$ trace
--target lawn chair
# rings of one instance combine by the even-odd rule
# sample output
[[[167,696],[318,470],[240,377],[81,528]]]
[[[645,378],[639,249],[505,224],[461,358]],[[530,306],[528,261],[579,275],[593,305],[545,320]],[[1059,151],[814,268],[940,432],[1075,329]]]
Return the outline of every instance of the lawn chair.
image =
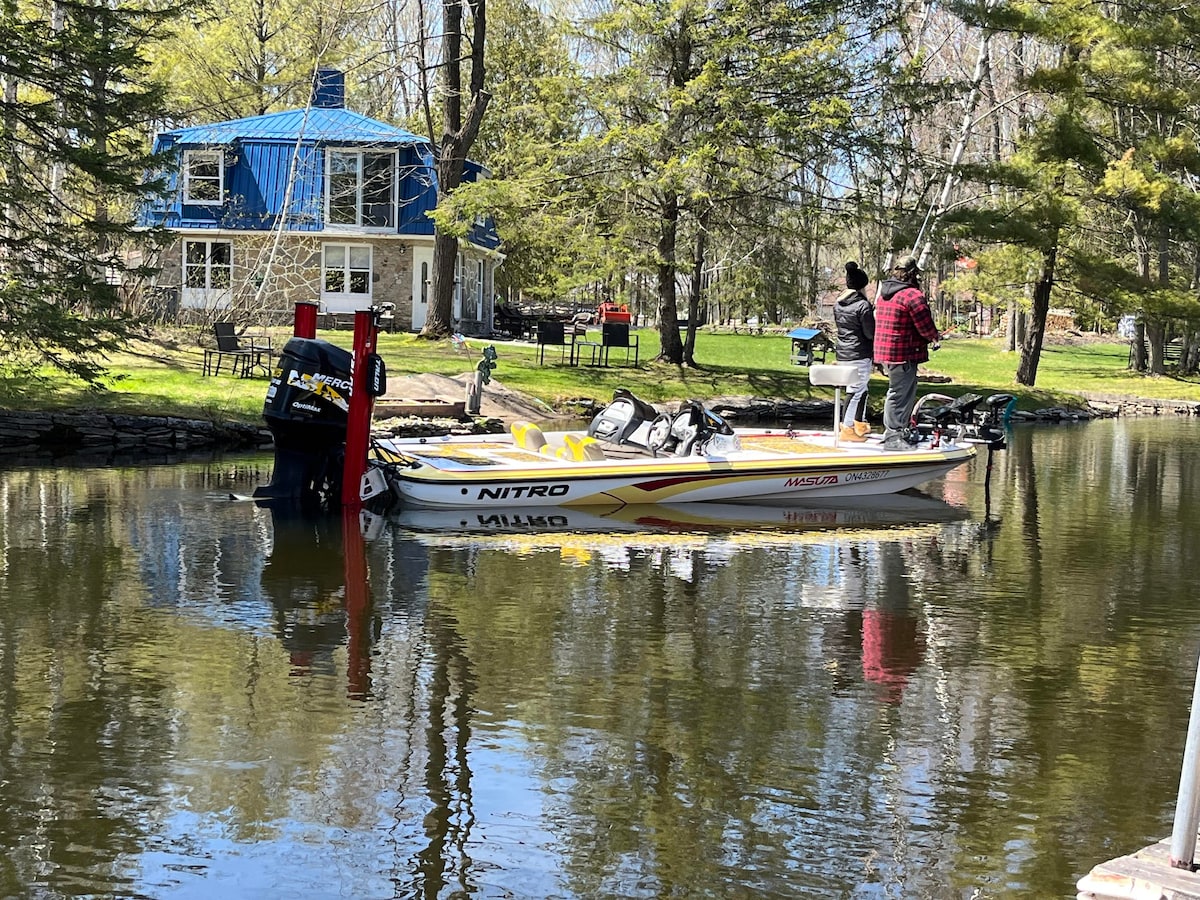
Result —
[[[603,322],[602,327],[602,337],[601,344],[603,365],[608,366],[608,356],[610,348],[626,349],[625,364],[629,365],[629,354],[632,349],[634,356],[633,366],[638,366],[639,339],[636,334],[631,334],[630,324],[621,322]]]
[[[537,344],[539,360],[539,365],[544,363],[545,347],[550,346],[560,346],[562,349],[560,353],[560,363],[565,359],[568,344],[563,321],[547,321],[537,323]]]
[[[244,378],[250,377],[254,368],[260,368],[269,373],[269,363],[272,353],[272,343],[269,337],[248,339],[248,344],[244,344],[237,336],[233,324],[229,322],[218,322],[213,325],[216,348],[206,348],[204,352],[203,375],[219,375],[222,363],[227,356],[230,361],[230,372]],[[264,356],[268,362],[263,362]]]

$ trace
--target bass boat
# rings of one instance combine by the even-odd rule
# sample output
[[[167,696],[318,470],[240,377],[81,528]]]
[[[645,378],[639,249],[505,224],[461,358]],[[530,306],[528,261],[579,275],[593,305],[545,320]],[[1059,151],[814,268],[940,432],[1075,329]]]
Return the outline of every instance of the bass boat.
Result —
[[[691,503],[783,504],[891,494],[921,485],[971,460],[981,444],[993,449],[1003,446],[1002,415],[1011,409],[1012,395],[964,396],[922,413],[906,450],[885,450],[879,437],[849,444],[839,439],[840,389],[854,373],[848,367],[814,366],[809,370],[812,383],[835,386],[833,431],[799,431],[780,428],[735,428],[695,399],[665,413],[621,388],[583,431],[544,431],[533,422],[513,422],[507,434],[386,439],[355,438],[354,445],[367,447],[365,465],[351,476],[347,419],[357,392],[352,356],[344,350],[320,340],[294,337],[287,343],[267,393],[263,414],[275,440],[275,466],[271,483],[254,491],[257,499],[329,502],[358,481],[358,500],[378,508],[459,509],[627,506]],[[382,395],[382,363],[366,354],[367,394]]]
[[[377,490],[393,492],[405,507],[443,509],[481,509],[514,506],[611,506],[701,502],[771,504],[890,494],[926,483],[975,457],[977,443],[995,444],[997,434],[983,432],[966,414],[965,404],[953,400],[935,423],[913,432],[910,450],[883,450],[881,437],[854,444],[840,441],[838,431],[801,431],[778,428],[734,428],[697,400],[686,401],[673,413],[662,413],[622,388],[584,431],[544,431],[532,422],[513,422],[509,434],[376,440]]]

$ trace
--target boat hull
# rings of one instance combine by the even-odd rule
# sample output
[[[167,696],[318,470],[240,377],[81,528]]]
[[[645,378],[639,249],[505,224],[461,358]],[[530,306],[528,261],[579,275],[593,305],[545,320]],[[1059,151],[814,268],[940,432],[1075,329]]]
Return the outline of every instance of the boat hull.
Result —
[[[799,434],[804,451],[790,451],[786,432],[741,432],[744,450],[719,457],[696,456],[570,461],[524,453],[506,438],[393,441],[385,448],[390,455],[405,462],[392,468],[391,484],[405,506],[430,509],[465,509],[511,507],[630,505],[669,503],[786,503],[805,500],[890,494],[912,488],[941,476],[972,458],[976,452],[971,445],[924,446],[901,452],[884,452],[874,440],[869,446],[839,447],[828,433]],[[766,438],[775,445],[763,450]]]

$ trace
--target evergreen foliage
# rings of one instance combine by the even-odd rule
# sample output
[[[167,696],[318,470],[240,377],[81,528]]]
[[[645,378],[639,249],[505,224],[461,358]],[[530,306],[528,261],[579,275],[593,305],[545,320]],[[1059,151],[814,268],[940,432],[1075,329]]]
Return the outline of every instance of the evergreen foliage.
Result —
[[[50,6],[5,4],[0,15],[0,68],[4,84],[0,107],[0,348],[7,366],[16,368],[44,360],[93,383],[103,372],[103,356],[126,340],[137,323],[123,312],[119,286],[126,277],[143,272],[128,251],[149,244],[146,234],[135,240],[133,218],[136,201],[162,185],[145,177],[158,163],[149,156],[147,125],[162,107],[162,90],[148,75],[143,50],[169,13],[127,3],[85,2]]]

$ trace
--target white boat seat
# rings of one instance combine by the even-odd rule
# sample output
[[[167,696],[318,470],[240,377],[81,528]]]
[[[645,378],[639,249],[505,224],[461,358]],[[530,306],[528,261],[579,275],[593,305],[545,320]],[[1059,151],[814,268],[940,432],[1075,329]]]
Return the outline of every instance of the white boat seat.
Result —
[[[830,365],[822,364],[809,367],[809,374],[810,383],[815,386],[824,386],[847,387],[852,386],[857,380],[857,370],[851,366]]]
[[[536,452],[542,452],[547,445],[547,441],[540,427],[535,424],[522,420],[516,420],[511,423],[510,429],[515,445],[524,449]]]
[[[810,366],[809,371],[809,379],[811,384],[815,386],[834,386],[833,423],[833,442],[835,447],[839,446],[841,403],[841,388],[852,386],[857,380],[858,374],[856,369],[851,366],[845,366],[823,364]]]

